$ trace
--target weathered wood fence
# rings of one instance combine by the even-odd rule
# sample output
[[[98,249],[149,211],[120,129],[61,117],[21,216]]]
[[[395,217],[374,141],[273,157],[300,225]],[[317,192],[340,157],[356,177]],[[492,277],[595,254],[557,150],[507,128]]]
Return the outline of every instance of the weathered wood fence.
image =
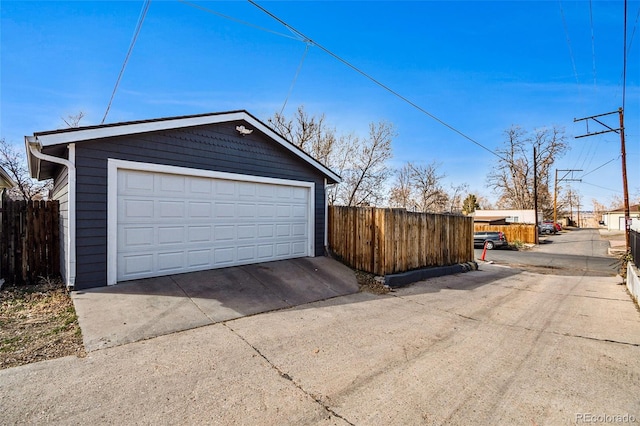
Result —
[[[473,217],[409,212],[403,209],[383,209],[371,207],[355,207],[329,206],[329,249],[346,264],[356,269],[380,275],[403,272],[421,268],[450,265],[474,261],[473,240]]]
[[[516,241],[520,241],[524,243],[536,244],[536,229],[534,224],[521,224],[499,225],[474,224],[474,231],[500,231],[504,233],[510,245]]]
[[[3,198],[0,213],[1,218],[0,235],[0,277],[8,282],[17,284],[34,283],[40,277],[56,277],[60,275],[59,217],[59,206],[58,201],[15,201]]]

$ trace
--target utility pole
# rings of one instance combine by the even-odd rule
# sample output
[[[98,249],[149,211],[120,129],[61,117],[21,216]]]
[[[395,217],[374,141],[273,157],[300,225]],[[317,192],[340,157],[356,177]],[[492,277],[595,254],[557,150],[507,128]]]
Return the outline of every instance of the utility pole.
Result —
[[[581,172],[581,169],[559,169],[561,170],[556,169],[555,175],[554,194],[554,215],[553,217],[554,227],[557,222],[557,202],[558,186],[558,182],[567,181],[576,181],[581,182],[581,179],[573,179],[573,172]],[[558,180],[558,171],[563,172],[567,172]],[[567,177],[570,175],[571,173],[571,177]]]
[[[535,223],[536,221],[535,228],[535,245],[539,244],[539,233],[538,212],[538,208],[537,185],[537,155],[536,148],[534,145],[533,150],[533,158],[534,180],[534,207]]]
[[[626,251],[629,251],[630,245],[630,225],[631,223],[628,190],[626,162],[626,153],[624,129],[624,115],[623,108],[620,108],[616,111],[573,120],[574,122],[581,121],[586,121],[587,129],[587,133],[583,135],[577,136],[574,138],[579,138],[612,132],[620,134],[621,144],[622,174],[623,188],[625,223],[625,231]],[[619,113],[619,128],[613,128],[603,122],[598,118]],[[592,120],[606,128],[607,130],[595,132],[589,132],[589,120]]]

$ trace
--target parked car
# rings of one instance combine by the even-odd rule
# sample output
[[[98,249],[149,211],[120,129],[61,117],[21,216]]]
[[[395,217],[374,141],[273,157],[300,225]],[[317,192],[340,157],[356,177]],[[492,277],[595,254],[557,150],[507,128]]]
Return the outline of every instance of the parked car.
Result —
[[[546,221],[543,223],[548,224],[550,224],[554,226],[557,232],[560,232],[562,230],[562,226],[558,223],[554,223],[550,221]]]
[[[558,232],[556,227],[555,227],[553,223],[543,223],[539,225],[539,234],[555,234]]]
[[[480,231],[478,232],[474,232],[474,247],[485,247],[489,250],[496,248],[507,247],[508,243],[507,239],[503,232],[495,231]]]

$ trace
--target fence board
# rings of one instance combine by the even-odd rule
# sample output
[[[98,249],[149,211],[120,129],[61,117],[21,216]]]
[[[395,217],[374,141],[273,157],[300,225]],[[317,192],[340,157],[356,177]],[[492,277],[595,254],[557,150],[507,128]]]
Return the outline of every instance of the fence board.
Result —
[[[472,261],[474,257],[472,241],[473,233],[473,221],[472,217],[408,212],[402,209],[382,209],[370,207],[357,207],[329,206],[329,247],[332,252],[353,268],[381,275],[402,272],[427,267],[442,266]]]
[[[520,224],[498,225],[474,224],[474,231],[500,231],[504,233],[509,243],[512,243],[516,241],[520,241],[524,243],[536,244],[536,232],[535,225],[531,224]]]
[[[0,221],[0,273],[2,278],[9,282],[17,284],[33,283],[40,277],[58,277],[60,272],[59,229],[59,206],[58,201],[16,201],[3,197]]]

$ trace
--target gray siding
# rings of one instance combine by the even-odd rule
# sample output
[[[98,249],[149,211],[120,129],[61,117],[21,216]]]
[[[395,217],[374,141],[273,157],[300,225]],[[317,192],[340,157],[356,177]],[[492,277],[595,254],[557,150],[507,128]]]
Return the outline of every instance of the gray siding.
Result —
[[[230,122],[222,124],[89,141],[76,144],[77,196],[76,202],[77,222],[76,234],[77,272],[75,288],[80,289],[106,285],[107,263],[107,158],[162,164],[175,166],[311,182],[315,182],[315,256],[324,255],[324,234],[325,212],[324,175],[257,130],[249,136],[240,137],[234,127],[245,122]]]
[[[67,272],[66,270],[68,257],[67,249],[67,245],[69,238],[69,225],[68,221],[69,215],[69,201],[68,192],[69,188],[68,181],[68,170],[66,167],[62,167],[59,175],[54,179],[55,185],[51,192],[51,199],[59,201],[59,215],[60,219],[59,223],[60,247],[60,270],[63,281],[67,284],[66,280]]]

